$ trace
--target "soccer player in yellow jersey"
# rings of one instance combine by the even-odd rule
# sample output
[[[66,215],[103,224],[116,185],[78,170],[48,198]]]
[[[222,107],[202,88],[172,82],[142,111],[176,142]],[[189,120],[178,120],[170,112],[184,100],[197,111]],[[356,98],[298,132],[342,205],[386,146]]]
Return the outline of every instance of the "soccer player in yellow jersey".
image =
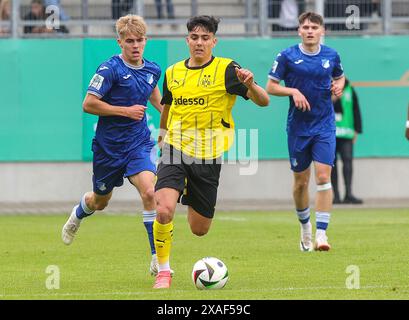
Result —
[[[195,16],[187,22],[188,35],[186,39],[190,54],[189,58],[176,63],[167,69],[164,80],[162,104],[164,108],[161,118],[161,129],[168,130],[159,140],[163,139],[162,156],[158,167],[157,182],[155,188],[155,195],[157,206],[157,215],[154,225],[154,235],[159,265],[159,269],[154,288],[169,288],[171,282],[169,261],[173,231],[173,219],[176,205],[181,197],[181,203],[188,206],[188,220],[192,233],[198,236],[203,236],[208,232],[214,214],[221,167],[221,156],[231,145],[234,132],[234,124],[231,112],[237,96],[250,99],[259,106],[268,106],[269,97],[265,90],[255,83],[252,72],[242,68],[231,59],[212,56],[212,51],[217,42],[216,34],[219,20],[210,16]]]

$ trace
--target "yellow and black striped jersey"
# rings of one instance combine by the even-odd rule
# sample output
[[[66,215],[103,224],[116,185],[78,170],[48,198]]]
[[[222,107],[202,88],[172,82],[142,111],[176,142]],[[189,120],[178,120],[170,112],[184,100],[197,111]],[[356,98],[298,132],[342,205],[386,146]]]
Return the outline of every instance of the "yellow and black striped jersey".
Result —
[[[190,156],[201,159],[214,159],[219,157],[233,144],[234,132],[234,122],[231,112],[237,95],[247,99],[247,88],[238,80],[235,69],[240,67],[236,62],[230,59],[218,57],[213,57],[210,61],[201,67],[188,67],[189,60],[180,61],[169,67],[166,71],[163,87],[163,93],[162,104],[170,105],[167,123],[168,132],[164,140],[175,148]]]

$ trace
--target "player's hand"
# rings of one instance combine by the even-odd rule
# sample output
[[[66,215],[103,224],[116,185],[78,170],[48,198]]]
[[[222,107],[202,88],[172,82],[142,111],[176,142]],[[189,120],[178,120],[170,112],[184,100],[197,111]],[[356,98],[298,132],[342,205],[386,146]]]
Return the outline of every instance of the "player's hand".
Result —
[[[159,134],[157,141],[158,146],[160,150],[162,149],[164,142],[164,137],[160,135]]]
[[[303,112],[312,110],[307,100],[303,94],[297,89],[294,89],[292,96],[292,97],[294,101],[295,107]]]
[[[337,98],[340,98],[342,96],[343,92],[343,88],[339,86],[339,85],[334,82],[332,82],[331,89],[332,94]]]
[[[236,74],[240,82],[244,84],[247,88],[250,88],[254,83],[254,74],[250,71],[246,69],[242,69],[236,68]]]
[[[127,117],[137,121],[139,121],[143,119],[147,107],[142,105],[132,105],[134,106],[127,107],[125,108],[126,116]]]
[[[162,128],[160,128],[159,131],[157,142],[159,149],[161,150],[164,144],[164,140],[166,133],[167,135],[167,130]]]

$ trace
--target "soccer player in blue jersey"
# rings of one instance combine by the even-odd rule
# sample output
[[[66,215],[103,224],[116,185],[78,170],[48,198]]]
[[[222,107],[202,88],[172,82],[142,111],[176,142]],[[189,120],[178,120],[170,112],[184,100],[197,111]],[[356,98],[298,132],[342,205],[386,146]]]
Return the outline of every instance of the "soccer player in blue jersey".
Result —
[[[289,96],[290,104],[287,123],[288,146],[290,162],[294,177],[293,196],[297,215],[301,225],[301,235],[300,250],[305,251],[310,251],[314,248],[321,251],[328,251],[330,247],[326,233],[330,218],[330,212],[332,207],[331,170],[334,162],[336,135],[334,108],[331,99],[332,95],[341,97],[345,79],[339,56],[335,50],[321,44],[321,38],[324,34],[323,18],[319,15],[311,12],[307,12],[300,15],[298,33],[302,40],[300,44],[290,47],[279,53],[270,71],[266,89],[269,94],[277,96]],[[312,226],[310,220],[309,195],[308,190],[310,175],[310,165],[314,161],[315,177],[317,192],[315,201],[316,219],[316,238],[313,246],[312,235]],[[279,84],[280,80],[285,80],[285,87]]]
[[[93,157],[93,191],[85,193],[79,204],[74,207],[70,216],[62,230],[62,239],[65,244],[71,244],[82,220],[91,215],[97,210],[103,210],[107,205],[113,193],[113,189],[122,185],[124,176],[135,186],[139,193],[143,203],[143,219],[148,235],[152,252],[151,273],[157,274],[157,262],[152,230],[152,226],[156,216],[154,196],[154,183],[156,171],[154,142],[147,124],[146,107],[148,99],[159,112],[162,112],[161,97],[157,84],[161,74],[161,68],[155,63],[143,58],[144,49],[147,41],[146,34],[146,24],[141,17],[134,15],[127,15],[117,20],[116,27],[118,37],[117,41],[121,49],[122,54],[113,56],[99,66],[89,85],[87,93],[83,103],[83,108],[85,112],[99,116],[96,132],[92,145]]]

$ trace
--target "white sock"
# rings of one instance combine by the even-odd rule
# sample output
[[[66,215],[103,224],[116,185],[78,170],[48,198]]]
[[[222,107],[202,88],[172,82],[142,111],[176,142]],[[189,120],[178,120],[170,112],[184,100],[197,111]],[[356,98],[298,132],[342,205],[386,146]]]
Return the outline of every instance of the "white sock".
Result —
[[[94,213],[95,211],[92,210],[88,208],[88,207],[86,203],[86,199],[85,201],[86,194],[84,194],[81,200],[81,203],[80,204],[83,211],[88,215],[90,215]]]
[[[143,213],[143,222],[154,222],[154,221],[156,217],[156,210],[143,210],[142,215]]]
[[[317,237],[324,236],[326,236],[326,231],[322,229],[317,229],[316,234]]]
[[[70,217],[71,220],[74,221],[75,224],[79,225],[81,223],[82,219],[79,219],[76,214],[76,211],[77,210],[73,211]]]
[[[170,271],[170,266],[169,261],[163,264],[159,264],[158,270],[159,272],[164,271]]]
[[[301,223],[301,224],[303,231],[307,231],[312,229],[310,229],[311,227],[311,223],[310,221],[304,224]]]

